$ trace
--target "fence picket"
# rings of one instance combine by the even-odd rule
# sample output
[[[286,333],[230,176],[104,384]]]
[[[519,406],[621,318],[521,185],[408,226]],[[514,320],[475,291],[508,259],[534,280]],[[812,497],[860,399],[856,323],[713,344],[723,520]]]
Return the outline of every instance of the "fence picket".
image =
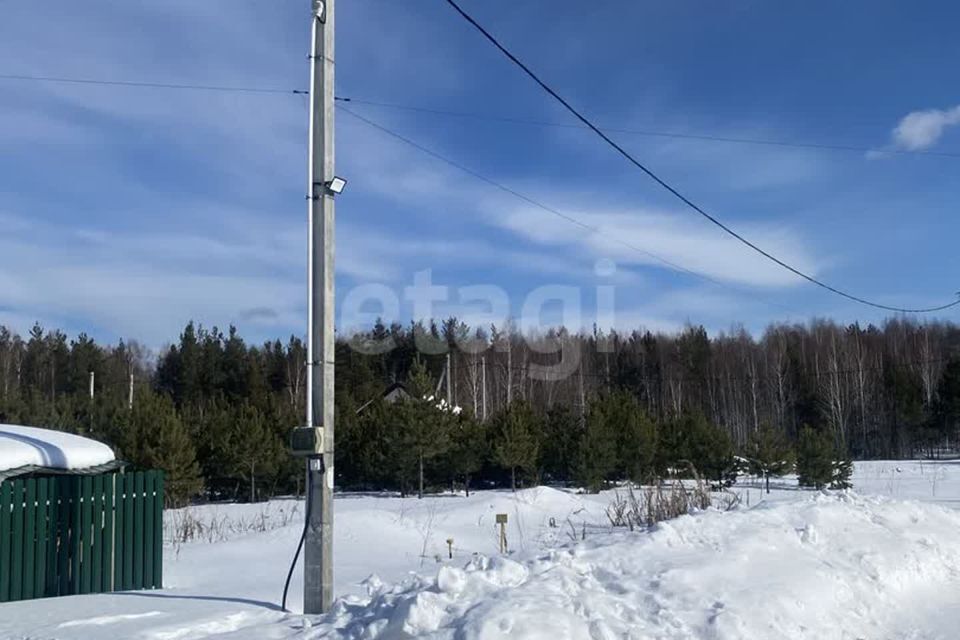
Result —
[[[18,479],[13,481],[12,541],[11,550],[11,575],[10,600],[14,601],[22,599],[23,573],[23,550],[24,528],[24,480]]]
[[[82,551],[81,555],[80,570],[81,581],[80,586],[80,594],[91,594],[92,572],[92,523],[93,507],[92,503],[93,493],[92,478],[85,475],[82,479],[82,518],[80,531]]]
[[[134,590],[134,551],[134,537],[135,523],[134,516],[135,486],[135,473],[125,474],[124,480],[125,484],[124,519],[125,526],[124,545],[124,569],[123,590]]]
[[[155,471],[144,472],[144,542],[143,546],[144,560],[144,566],[143,587],[152,589],[154,582],[153,568],[154,550],[154,511]]]
[[[74,485],[71,478],[66,476],[57,477],[59,498],[58,511],[58,525],[59,537],[57,557],[57,568],[58,578],[57,595],[66,595],[70,593],[72,564],[71,559],[72,546],[71,515],[73,513]]]
[[[60,536],[58,515],[59,511],[59,501],[60,485],[58,477],[48,478],[48,502],[46,511],[47,525],[47,541],[45,551],[45,558],[46,570],[44,580],[43,597],[57,596],[58,556],[58,545]]]
[[[11,565],[12,557],[12,523],[11,519],[13,508],[13,493],[12,484],[8,482],[0,483],[0,602],[7,602],[10,598]]]
[[[145,509],[145,480],[143,472],[136,472],[135,477],[135,491],[134,510],[135,514],[134,541],[134,589],[143,589],[144,581]]]
[[[163,509],[165,494],[165,480],[163,471],[156,471],[156,498],[154,506],[155,510],[155,521],[154,525],[157,536],[156,543],[154,549],[154,580],[153,587],[158,589],[162,588],[163,550]]]
[[[115,487],[114,529],[113,568],[114,573],[113,590],[118,591],[124,589],[123,576],[124,541],[125,535],[124,506],[125,505],[124,476],[119,474],[113,476],[113,483]]]
[[[36,533],[36,496],[37,480],[32,478],[24,481],[24,499],[23,518],[24,522],[23,545],[23,570],[22,577],[21,598],[33,598],[34,592]]]
[[[103,530],[101,556],[101,592],[109,592],[113,590],[113,560],[114,538],[114,476],[105,476],[103,480]]]
[[[48,542],[47,523],[48,478],[38,478],[36,486],[36,506],[34,514],[35,518],[34,534],[35,538],[34,551],[34,567],[33,588],[30,598],[42,598],[45,592],[46,564],[47,554],[46,550]]]
[[[71,504],[72,519],[70,525],[70,593],[81,594],[81,584],[82,532],[82,478],[78,478],[74,485]]]
[[[92,478],[92,493],[91,497],[92,513],[92,526],[90,567],[91,593],[102,593],[101,574],[102,567],[103,521],[103,477],[98,475]]]

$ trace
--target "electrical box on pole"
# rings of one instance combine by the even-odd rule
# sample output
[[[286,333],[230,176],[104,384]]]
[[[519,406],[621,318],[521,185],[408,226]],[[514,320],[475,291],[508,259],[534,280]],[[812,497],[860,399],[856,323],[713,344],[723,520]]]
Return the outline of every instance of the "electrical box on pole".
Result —
[[[321,427],[298,427],[293,430],[291,437],[291,450],[293,455],[299,457],[308,457],[322,455],[324,452],[324,429]]]

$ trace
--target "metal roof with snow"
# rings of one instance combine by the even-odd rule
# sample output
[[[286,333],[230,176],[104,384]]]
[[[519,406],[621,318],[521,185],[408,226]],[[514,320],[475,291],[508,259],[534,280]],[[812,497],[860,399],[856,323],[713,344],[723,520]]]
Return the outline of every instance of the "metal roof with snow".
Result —
[[[32,473],[71,474],[101,473],[120,466],[111,448],[103,443],[70,433],[34,427],[0,424],[0,481],[10,477]]]

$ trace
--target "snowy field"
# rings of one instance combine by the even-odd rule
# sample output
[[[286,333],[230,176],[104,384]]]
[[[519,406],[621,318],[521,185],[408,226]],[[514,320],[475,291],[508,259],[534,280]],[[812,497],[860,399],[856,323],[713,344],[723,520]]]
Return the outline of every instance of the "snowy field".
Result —
[[[46,640],[139,638],[146,640],[328,638],[562,638],[762,639],[955,638],[960,620],[960,510],[960,462],[872,462],[856,464],[853,493],[830,495],[798,490],[789,478],[775,483],[772,495],[764,495],[758,483],[744,479],[733,489],[740,497],[739,507],[730,511],[712,510],[662,523],[645,533],[611,528],[605,512],[613,492],[589,496],[544,487],[517,492],[483,492],[470,496],[434,496],[421,501],[380,495],[338,495],[335,545],[337,590],[342,596],[330,617],[308,619],[279,609],[284,580],[302,525],[302,503],[291,500],[258,505],[199,506],[166,514],[165,585],[162,591],[72,597],[0,605],[0,638]],[[508,513],[508,556],[499,555],[496,513]],[[300,609],[302,574],[295,573],[288,605]],[[173,540],[191,528],[190,542]],[[453,539],[453,558],[449,560],[447,539]]]

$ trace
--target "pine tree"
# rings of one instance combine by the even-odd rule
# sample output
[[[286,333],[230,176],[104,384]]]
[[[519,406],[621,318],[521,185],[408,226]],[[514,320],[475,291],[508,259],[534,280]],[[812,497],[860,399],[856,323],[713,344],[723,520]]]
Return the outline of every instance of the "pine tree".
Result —
[[[655,424],[640,406],[632,395],[620,392],[620,410],[622,414],[620,425],[618,449],[619,467],[623,476],[636,483],[641,483],[650,479],[655,475],[654,463],[657,443],[657,429]]]
[[[732,442],[728,433],[708,421],[701,413],[691,412],[665,423],[659,432],[655,460],[655,466],[659,474],[680,473],[691,473],[691,464],[698,474],[722,486],[727,486],[736,480],[736,461]]]
[[[489,455],[486,428],[471,415],[463,413],[457,419],[452,431],[453,446],[451,456],[455,471],[463,476],[466,495],[469,497],[471,480],[472,476],[481,470]]]
[[[684,428],[687,432],[689,460],[703,477],[723,487],[733,484],[736,480],[736,462],[732,440],[728,432],[707,420],[701,413],[687,415],[683,420]]]
[[[751,473],[764,479],[766,493],[770,493],[770,476],[780,477],[790,472],[794,464],[794,452],[782,431],[774,429],[768,425],[763,425],[760,429],[751,434],[745,453]]]
[[[800,486],[805,487],[843,489],[850,487],[850,477],[852,473],[852,461],[836,447],[833,437],[826,430],[817,430],[805,425],[801,430],[797,450],[797,471]]]
[[[422,498],[425,487],[425,463],[430,460],[447,452],[450,447],[450,434],[453,416],[451,408],[436,399],[430,390],[434,384],[422,362],[417,360],[411,369],[409,386],[412,397],[397,402],[394,406],[395,425],[403,435],[404,446],[409,448],[415,454],[417,462],[418,498]]]
[[[540,447],[537,419],[528,405],[519,400],[508,407],[494,419],[496,439],[493,449],[496,461],[504,468],[510,470],[512,491],[516,491],[516,473],[518,468],[529,473],[535,471]]]
[[[830,489],[848,489],[852,487],[851,479],[853,471],[853,462],[847,455],[840,455],[834,461],[830,484]]]
[[[680,468],[686,466],[683,461],[689,460],[689,451],[688,434],[686,430],[684,421],[680,419],[672,419],[661,423],[658,430],[658,439],[654,459],[654,465],[657,475],[663,477],[678,472]]]
[[[228,469],[234,477],[248,479],[250,489],[249,498],[252,503],[256,501],[256,481],[258,476],[265,477],[276,474],[281,462],[281,458],[285,453],[283,444],[269,428],[265,417],[261,411],[247,401],[232,411],[224,443],[224,449],[228,462]]]
[[[166,475],[165,488],[168,503],[175,506],[184,504],[202,489],[202,480],[194,446],[189,434],[181,421],[171,400],[165,396],[146,393],[141,395],[129,417],[129,428],[125,429],[122,452],[128,461],[139,467],[147,469],[156,468],[164,471]]]
[[[541,448],[541,462],[544,475],[551,481],[558,481],[568,479],[577,472],[579,460],[579,445],[582,432],[577,418],[569,405],[559,405],[552,408],[547,414],[543,426],[543,436]]]
[[[586,426],[579,443],[579,458],[577,472],[577,482],[591,492],[599,492],[615,472],[618,460],[618,450],[617,433],[610,415],[611,408],[603,401],[595,401],[591,406],[586,422]]]

